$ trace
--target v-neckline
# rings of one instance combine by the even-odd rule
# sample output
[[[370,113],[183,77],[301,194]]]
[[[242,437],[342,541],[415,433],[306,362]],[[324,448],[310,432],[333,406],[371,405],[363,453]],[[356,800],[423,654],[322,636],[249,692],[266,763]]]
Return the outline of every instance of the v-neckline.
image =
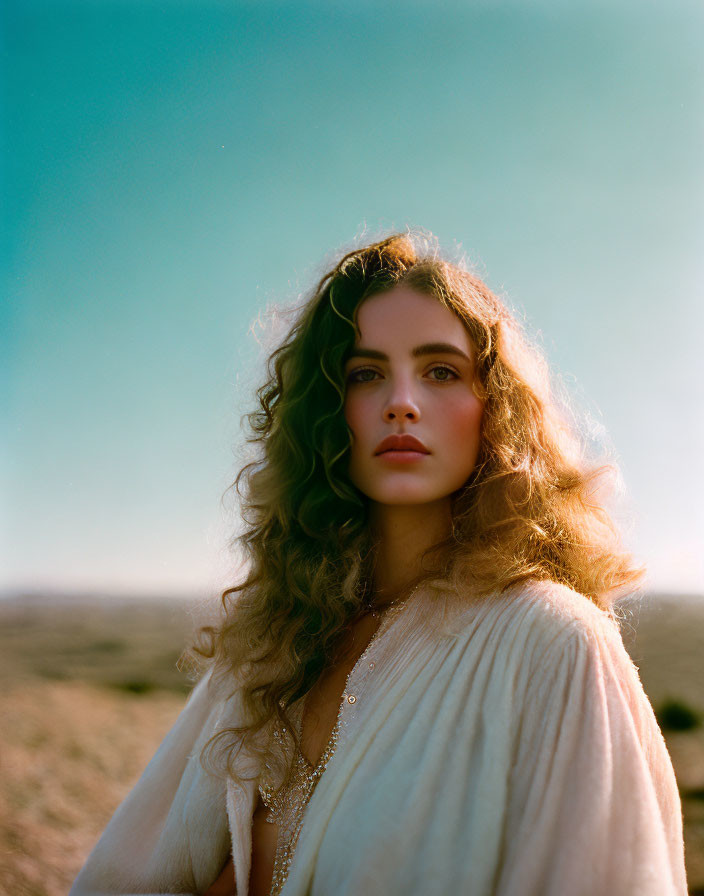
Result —
[[[279,824],[271,894],[278,894],[286,882],[289,866],[293,857],[307,807],[311,798],[344,736],[344,731],[351,720],[345,708],[353,709],[358,694],[364,696],[365,690],[364,686],[365,680],[360,671],[387,632],[392,628],[404,609],[410,605],[418,591],[417,587],[406,599],[386,610],[377,629],[347,675],[335,722],[329,737],[315,766],[309,762],[300,749],[296,749],[293,759],[295,770],[292,780],[284,787],[283,792],[270,782],[260,778],[259,789],[262,799],[269,811],[266,819]],[[298,736],[299,745],[306,694],[290,706],[290,721]],[[282,742],[284,732],[275,724],[274,737]],[[368,663],[367,676],[376,667],[376,660]]]
[[[329,736],[324,744],[320,756],[314,765],[299,748],[297,759],[303,766],[307,774],[313,775],[326,765],[335,749],[344,711],[347,705],[352,705],[356,700],[355,696],[350,693],[350,683],[355,680],[358,671],[382,635],[386,633],[405,607],[410,603],[415,591],[405,600],[392,606],[382,614],[380,623],[346,677],[335,720]],[[303,717],[309,692],[301,700],[295,718],[296,732],[301,743]],[[352,701],[347,700],[351,695]]]

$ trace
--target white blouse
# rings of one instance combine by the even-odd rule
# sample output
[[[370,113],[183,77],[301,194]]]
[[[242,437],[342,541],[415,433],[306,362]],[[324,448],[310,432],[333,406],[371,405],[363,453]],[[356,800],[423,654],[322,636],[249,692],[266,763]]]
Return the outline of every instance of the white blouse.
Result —
[[[341,705],[336,748],[309,801],[282,891],[283,896],[552,896],[686,896],[681,804],[671,762],[651,707],[615,622],[592,602],[562,585],[535,582],[475,604],[450,591],[422,588],[387,621],[351,673]],[[251,828],[258,781],[241,788],[205,772],[198,761],[202,746],[219,727],[242,722],[240,698],[219,693],[209,673],[197,685],[178,719],[128,797],[117,810],[72,887],[69,896],[203,893],[218,875],[231,847],[238,893],[247,896],[251,860]],[[237,769],[261,773],[243,751]]]

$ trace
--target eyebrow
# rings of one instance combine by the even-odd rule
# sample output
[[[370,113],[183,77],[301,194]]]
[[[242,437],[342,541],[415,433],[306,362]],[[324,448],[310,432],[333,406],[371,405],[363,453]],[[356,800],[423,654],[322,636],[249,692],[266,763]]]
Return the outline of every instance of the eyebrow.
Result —
[[[457,347],[449,343],[439,342],[422,344],[412,349],[411,354],[414,357],[418,357],[435,354],[449,354],[458,356],[471,363],[471,360],[468,355]],[[354,347],[349,359],[356,358],[367,358],[388,361],[389,357],[385,353],[373,348]]]

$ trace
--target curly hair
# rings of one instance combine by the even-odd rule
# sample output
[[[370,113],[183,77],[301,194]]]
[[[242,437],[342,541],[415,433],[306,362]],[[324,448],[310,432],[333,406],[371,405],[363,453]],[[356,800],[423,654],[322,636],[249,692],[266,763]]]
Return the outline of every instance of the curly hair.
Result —
[[[267,382],[257,391],[258,409],[247,416],[258,459],[242,467],[235,484],[241,502],[244,531],[238,540],[247,560],[243,580],[223,592],[220,623],[202,628],[193,652],[212,661],[214,678],[241,695],[245,724],[219,731],[207,744],[201,759],[214,760],[217,751],[235,782],[247,777],[234,766],[237,754],[245,746],[286,780],[292,768],[267,734],[276,719],[297,747],[297,735],[286,710],[311,689],[335,654],[369,590],[376,546],[367,524],[369,501],[351,482],[347,470],[351,433],[344,419],[345,383],[344,368],[358,335],[357,311],[366,298],[401,285],[438,300],[462,321],[476,350],[476,390],[484,405],[479,456],[469,480],[452,497],[452,527],[448,536],[423,554],[423,573],[414,582],[440,579],[473,600],[489,599],[528,579],[549,579],[568,585],[611,613],[615,594],[636,585],[643,574],[621,546],[619,534],[599,496],[601,478],[611,466],[590,461],[579,437],[552,396],[545,363],[502,301],[465,266],[444,260],[432,242],[418,234],[397,234],[346,254],[319,282],[282,344],[269,357]]]

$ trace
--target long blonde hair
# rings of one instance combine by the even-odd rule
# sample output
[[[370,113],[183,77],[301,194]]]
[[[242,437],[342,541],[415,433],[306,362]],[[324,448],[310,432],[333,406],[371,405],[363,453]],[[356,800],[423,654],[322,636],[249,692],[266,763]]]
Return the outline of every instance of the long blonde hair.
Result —
[[[247,416],[258,458],[241,469],[235,484],[241,500],[244,531],[238,540],[248,562],[243,580],[223,592],[220,623],[202,628],[193,652],[214,662],[214,678],[239,689],[247,723],[220,731],[207,744],[203,759],[214,760],[217,752],[233,779],[242,779],[233,762],[242,747],[289,772],[265,734],[275,719],[297,740],[287,709],[311,689],[333,657],[369,590],[376,547],[367,526],[368,500],[351,483],[346,468],[351,435],[344,418],[344,366],[355,342],[357,309],[365,299],[400,284],[437,299],[461,319],[477,351],[476,388],[484,403],[480,452],[476,466],[465,486],[452,496],[452,532],[424,555],[424,578],[442,579],[473,599],[483,599],[529,579],[550,579],[575,589],[608,611],[616,594],[635,585],[642,574],[620,544],[619,534],[597,494],[605,466],[589,462],[580,439],[554,401],[542,356],[525,338],[514,316],[480,279],[463,266],[443,259],[431,242],[413,234],[397,234],[346,254],[319,282],[287,336],[269,358],[267,382],[258,390],[258,409]]]

